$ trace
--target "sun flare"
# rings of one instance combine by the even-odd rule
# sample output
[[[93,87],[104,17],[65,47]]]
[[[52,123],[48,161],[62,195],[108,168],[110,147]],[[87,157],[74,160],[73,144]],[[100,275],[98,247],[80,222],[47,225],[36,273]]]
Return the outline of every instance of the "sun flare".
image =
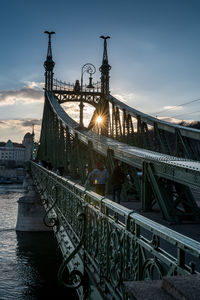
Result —
[[[98,116],[96,120],[99,125],[102,121],[102,117],[100,116]]]

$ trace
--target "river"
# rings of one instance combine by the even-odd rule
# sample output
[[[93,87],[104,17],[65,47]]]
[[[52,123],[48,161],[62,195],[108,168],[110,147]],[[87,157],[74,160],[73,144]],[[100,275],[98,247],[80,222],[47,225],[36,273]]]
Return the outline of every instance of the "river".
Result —
[[[77,298],[76,294],[72,291],[58,285],[57,280],[57,272],[62,259],[62,257],[57,245],[53,232],[16,232],[15,230],[18,206],[17,201],[23,195],[23,191],[19,189],[11,190],[7,187],[0,186],[0,300],[28,300],[51,299],[56,299],[60,300],[65,299],[71,299],[76,300]]]

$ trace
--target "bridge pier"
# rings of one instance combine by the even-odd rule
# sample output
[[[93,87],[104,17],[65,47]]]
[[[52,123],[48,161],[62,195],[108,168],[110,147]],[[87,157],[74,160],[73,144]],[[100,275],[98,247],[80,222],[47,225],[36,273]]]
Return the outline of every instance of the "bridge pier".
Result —
[[[41,203],[40,196],[36,191],[33,182],[28,172],[23,185],[27,191],[24,196],[20,197],[18,201],[18,213],[16,227],[16,231],[50,231],[51,229],[44,225],[43,221],[43,217],[45,213],[45,211]]]

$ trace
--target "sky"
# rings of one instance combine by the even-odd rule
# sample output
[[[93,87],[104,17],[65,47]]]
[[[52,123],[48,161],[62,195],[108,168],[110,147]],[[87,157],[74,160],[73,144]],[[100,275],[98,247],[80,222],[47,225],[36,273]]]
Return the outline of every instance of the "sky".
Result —
[[[99,35],[108,35],[112,37],[108,42],[108,51],[109,63],[112,67],[110,74],[110,88],[111,94],[132,107],[146,113],[169,121],[176,122],[183,120],[199,120],[200,106],[200,1],[192,0],[83,0],[70,1],[66,0],[49,0],[0,0],[1,13],[0,24],[1,31],[0,58],[0,141],[6,141],[10,139],[15,142],[21,142],[25,133],[32,130],[32,124],[35,124],[36,141],[39,138],[44,99],[43,89],[44,85],[44,69],[43,65],[47,51],[47,37],[44,33],[45,30],[57,32],[52,38],[52,46],[53,58],[56,64],[54,70],[55,78],[68,82],[74,83],[76,79],[80,79],[82,66],[88,62],[94,64],[97,70],[94,77],[96,81],[100,79],[99,68],[102,62],[103,42]]]

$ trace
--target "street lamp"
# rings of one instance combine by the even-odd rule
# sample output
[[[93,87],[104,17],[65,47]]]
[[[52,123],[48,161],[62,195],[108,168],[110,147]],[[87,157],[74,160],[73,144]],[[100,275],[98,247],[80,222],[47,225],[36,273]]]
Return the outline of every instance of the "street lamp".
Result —
[[[94,65],[90,63],[85,63],[87,64],[84,64],[81,70],[81,92],[80,107],[80,127],[83,127],[83,107],[84,109],[83,100],[83,77],[84,73],[88,73],[90,75],[89,78],[89,84],[85,87],[89,89],[94,89],[94,87],[92,83],[92,76],[96,71],[96,69]]]

